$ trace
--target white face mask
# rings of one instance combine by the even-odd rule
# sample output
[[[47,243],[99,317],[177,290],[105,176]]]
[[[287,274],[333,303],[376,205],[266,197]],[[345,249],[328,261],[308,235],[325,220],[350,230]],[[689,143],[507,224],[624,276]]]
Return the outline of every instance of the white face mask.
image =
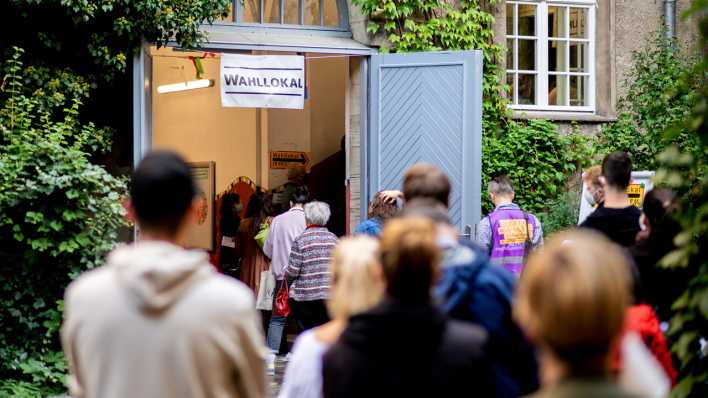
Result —
[[[586,188],[583,192],[583,196],[585,201],[592,207],[594,207],[596,204],[595,195],[587,189]]]

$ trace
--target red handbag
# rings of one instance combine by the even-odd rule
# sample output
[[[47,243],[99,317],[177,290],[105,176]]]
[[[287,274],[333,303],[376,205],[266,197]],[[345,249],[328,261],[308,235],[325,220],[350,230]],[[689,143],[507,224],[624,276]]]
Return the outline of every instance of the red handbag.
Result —
[[[286,317],[290,314],[289,295],[289,289],[287,281],[284,281],[277,293],[273,307],[273,316],[279,316]]]

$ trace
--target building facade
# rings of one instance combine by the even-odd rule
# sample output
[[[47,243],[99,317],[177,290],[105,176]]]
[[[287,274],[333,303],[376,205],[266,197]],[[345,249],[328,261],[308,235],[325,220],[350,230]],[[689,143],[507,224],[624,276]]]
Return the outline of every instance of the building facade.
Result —
[[[366,215],[367,202],[378,189],[398,189],[404,168],[418,161],[432,162],[443,168],[453,180],[452,214],[463,233],[471,230],[480,217],[481,167],[481,58],[479,51],[381,55],[377,51],[385,39],[366,33],[367,19],[350,0],[238,0],[227,17],[205,28],[208,39],[200,51],[190,52],[177,48],[157,49],[148,42],[134,61],[134,160],[136,164],[151,148],[170,148],[181,152],[189,161],[215,163],[215,192],[227,190],[230,182],[245,176],[261,187],[273,188],[287,180],[287,171],[269,166],[269,154],[282,151],[306,152],[314,162],[324,164],[342,150],[346,171],[332,185],[344,184],[346,193],[341,195],[350,230]],[[675,6],[675,34],[681,44],[691,46],[698,42],[696,24],[679,18],[691,0],[508,0],[489,7],[495,18],[495,41],[509,50],[499,62],[510,87],[510,106],[516,119],[542,118],[552,120],[568,130],[574,121],[589,134],[617,117],[617,101],[623,91],[622,82],[631,64],[632,52],[642,47],[649,35],[663,28],[667,5]],[[259,55],[301,55],[305,58],[308,95],[304,109],[224,108],[219,101],[219,57],[228,53]],[[214,83],[201,90],[180,93],[161,94],[156,87],[186,80],[195,57],[202,57],[205,78]]]

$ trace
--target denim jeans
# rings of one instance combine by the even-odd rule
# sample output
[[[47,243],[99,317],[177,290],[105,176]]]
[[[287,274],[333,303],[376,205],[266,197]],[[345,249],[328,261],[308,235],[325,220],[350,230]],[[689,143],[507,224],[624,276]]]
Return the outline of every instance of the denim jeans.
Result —
[[[284,330],[287,319],[287,317],[272,315],[269,324],[267,334],[267,343],[271,351],[278,353],[280,349],[281,344]],[[283,283],[286,283],[284,279],[276,282],[276,294],[273,295],[273,299],[275,303],[275,298]]]

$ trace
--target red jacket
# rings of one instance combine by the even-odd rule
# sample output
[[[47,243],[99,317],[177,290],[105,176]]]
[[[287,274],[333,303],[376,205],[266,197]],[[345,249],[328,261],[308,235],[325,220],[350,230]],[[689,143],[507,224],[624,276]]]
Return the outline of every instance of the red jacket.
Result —
[[[666,375],[670,378],[672,385],[675,385],[676,379],[676,372],[673,366],[670,352],[667,346],[666,340],[661,330],[659,321],[654,311],[649,305],[644,304],[640,304],[629,307],[625,313],[624,332],[632,331],[638,333],[648,348],[664,369]],[[613,365],[613,369],[620,369],[622,365],[620,356],[616,354]]]

